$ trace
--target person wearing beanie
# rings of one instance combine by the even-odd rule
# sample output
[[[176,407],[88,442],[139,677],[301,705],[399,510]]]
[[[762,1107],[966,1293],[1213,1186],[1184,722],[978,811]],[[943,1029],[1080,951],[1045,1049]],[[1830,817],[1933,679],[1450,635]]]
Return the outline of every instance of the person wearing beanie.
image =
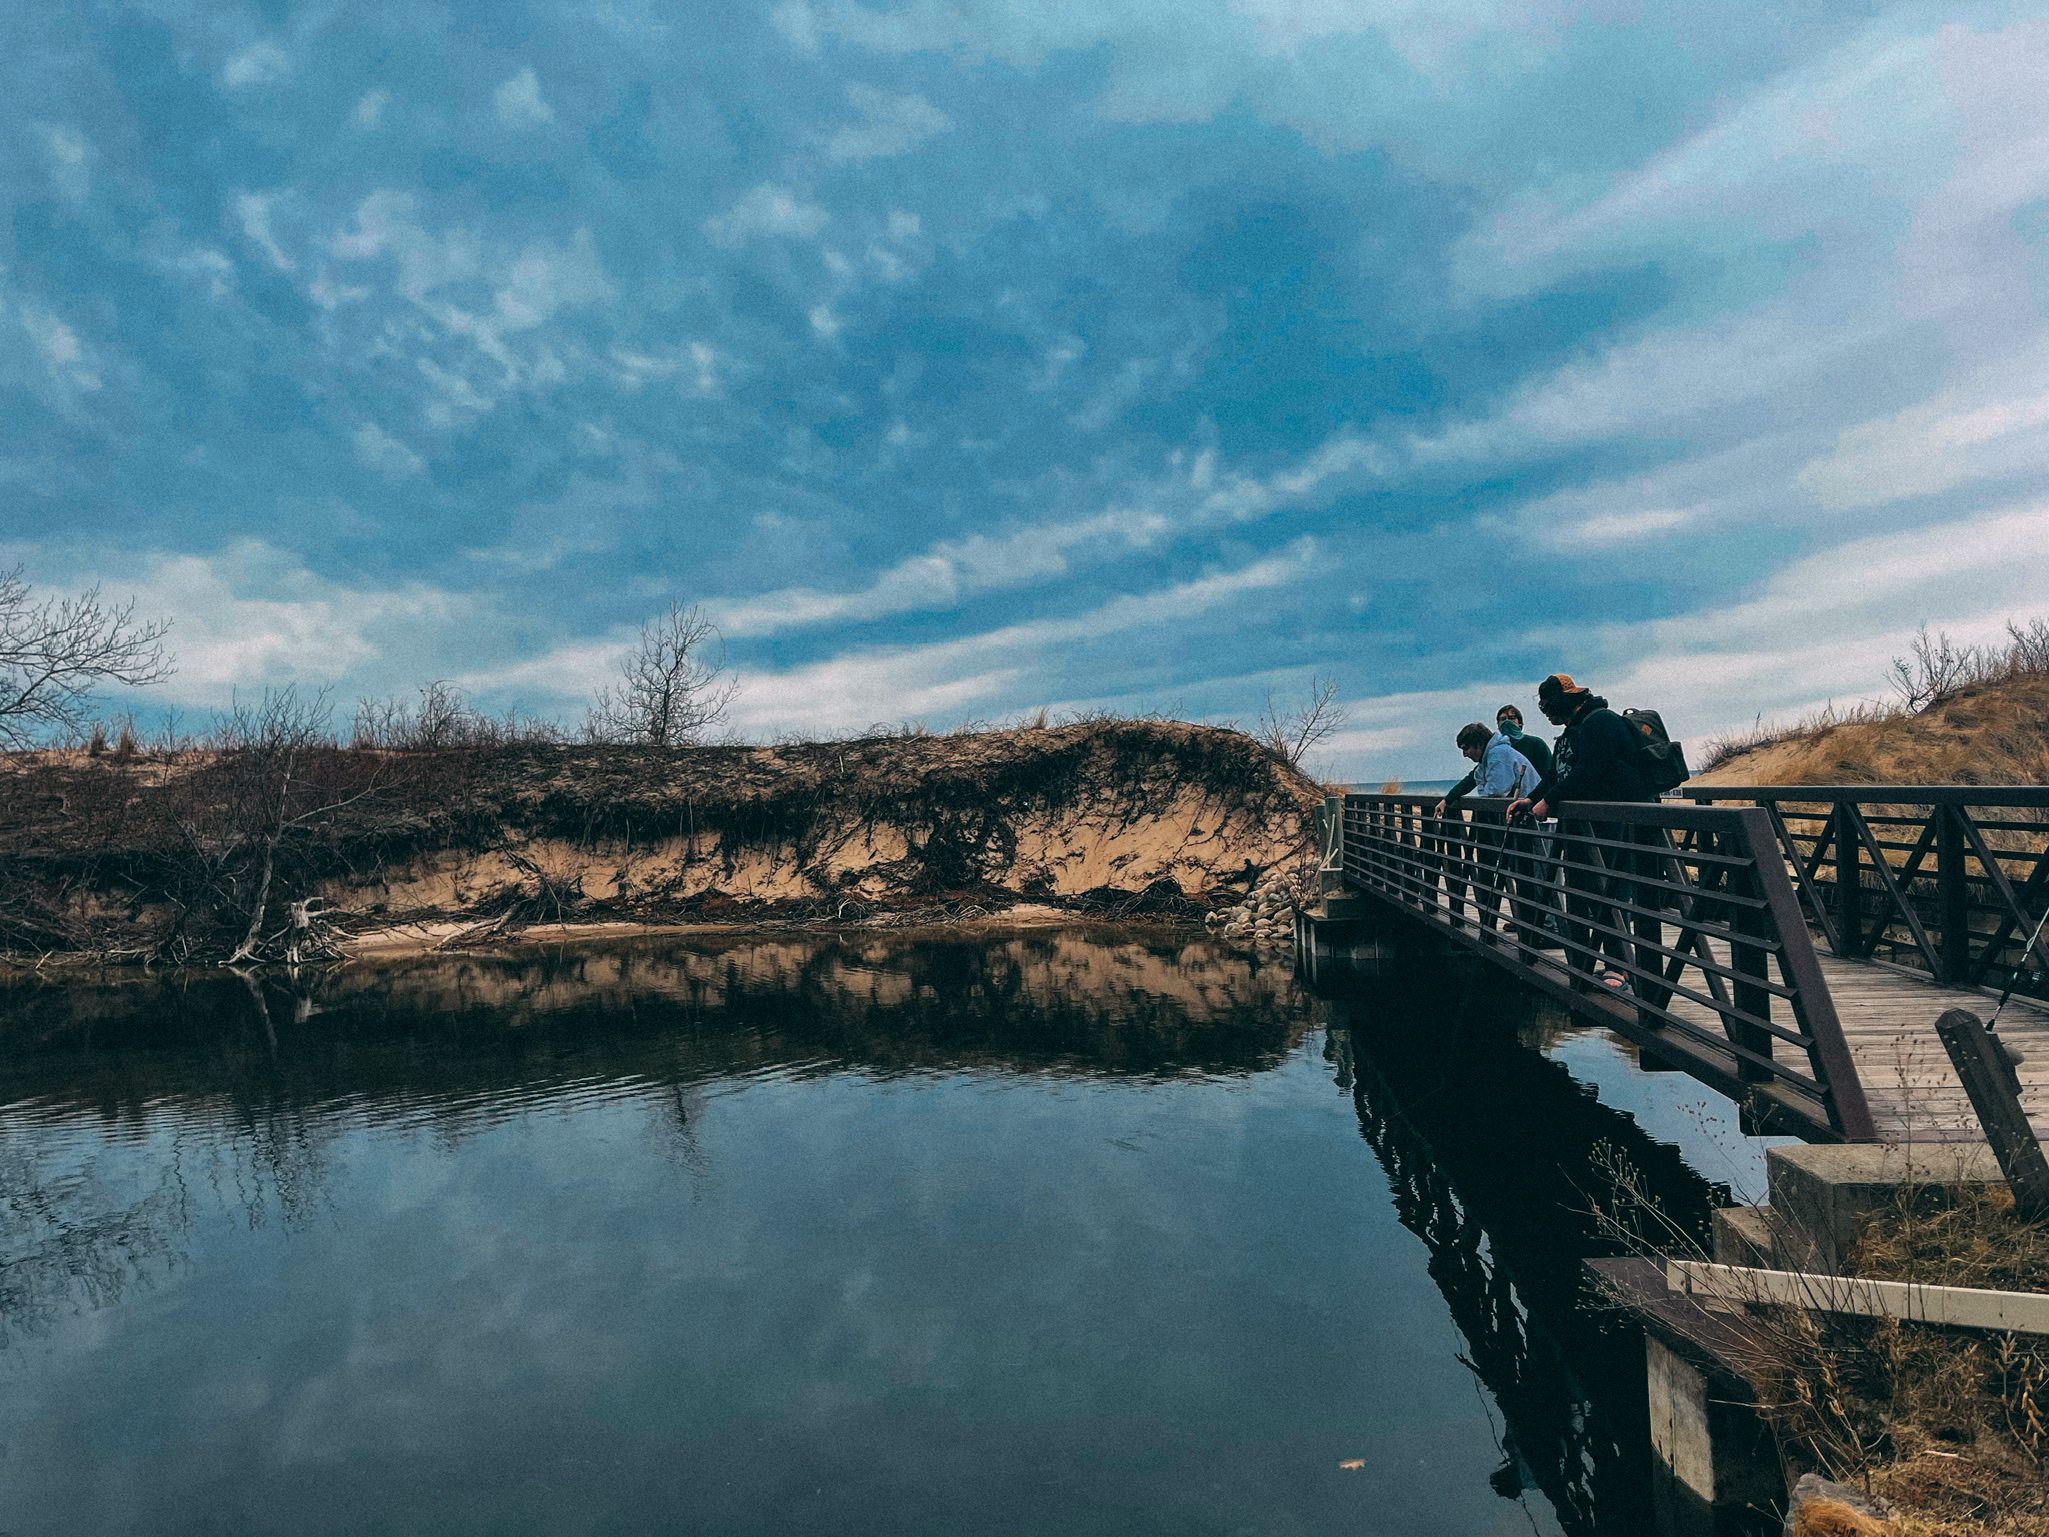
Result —
[[[1571,942],[1584,947],[1598,930],[1598,948],[1607,961],[1599,980],[1604,987],[1625,998],[1632,993],[1631,967],[1654,968],[1657,953],[1648,951],[1641,962],[1625,932],[1654,945],[1662,940],[1662,925],[1656,917],[1630,913],[1615,903],[1633,903],[1650,909],[1661,905],[1656,889],[1639,886],[1634,878],[1655,874],[1656,855],[1611,846],[1632,841],[1632,830],[1620,824],[1594,822],[1580,839],[1568,836],[1561,842]],[[1553,769],[1531,796],[1510,806],[1511,819],[1526,809],[1543,818],[1564,802],[1655,802],[1659,797],[1643,767],[1635,730],[1602,698],[1564,673],[1553,673],[1538,684],[1537,701],[1546,718],[1563,729],[1555,748]],[[1585,964],[1586,951],[1568,949],[1568,960]]]

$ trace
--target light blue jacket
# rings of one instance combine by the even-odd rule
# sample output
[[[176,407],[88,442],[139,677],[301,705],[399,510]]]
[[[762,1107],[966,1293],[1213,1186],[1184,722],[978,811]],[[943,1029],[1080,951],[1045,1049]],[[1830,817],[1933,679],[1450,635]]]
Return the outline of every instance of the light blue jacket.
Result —
[[[1490,738],[1474,771],[1473,794],[1480,797],[1515,798],[1533,793],[1540,777],[1531,762],[1519,752],[1505,734],[1497,732]]]

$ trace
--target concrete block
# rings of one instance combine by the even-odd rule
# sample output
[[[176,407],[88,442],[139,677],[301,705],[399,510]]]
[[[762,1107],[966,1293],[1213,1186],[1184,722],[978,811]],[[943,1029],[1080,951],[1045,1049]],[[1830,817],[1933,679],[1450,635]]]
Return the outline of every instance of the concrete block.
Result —
[[[1703,1371],[1654,1335],[1646,1335],[1646,1365],[1651,1441],[1658,1458],[1678,1484],[1711,1507],[1724,1509],[1773,1501],[1780,1492],[1777,1463],[1768,1431],[1752,1409],[1717,1396]]]
[[[1711,1216],[1713,1259],[1718,1263],[1767,1269],[1820,1270],[1820,1255],[1812,1238],[1769,1205],[1757,1206],[1738,1206],[1716,1211]]]
[[[1716,1263],[1771,1268],[1777,1266],[1776,1217],[1769,1207],[1739,1206],[1715,1210],[1711,1215],[1712,1253]]]
[[[1786,1146],[1767,1152],[1767,1180],[1771,1207],[1782,1216],[1783,1226],[1811,1239],[1820,1268],[1832,1272],[1840,1268],[1842,1259],[1862,1224],[1875,1213],[1896,1208],[1908,1196],[1929,1210],[1951,1203],[1965,1190],[2003,1187],[2006,1182],[1991,1149],[1982,1143],[1911,1145],[1848,1144]]]
[[[1704,1375],[1656,1338],[1646,1338],[1646,1365],[1650,1412],[1650,1436],[1654,1451],[1680,1483],[1711,1505],[1715,1499],[1714,1460],[1708,1413],[1708,1386]]]

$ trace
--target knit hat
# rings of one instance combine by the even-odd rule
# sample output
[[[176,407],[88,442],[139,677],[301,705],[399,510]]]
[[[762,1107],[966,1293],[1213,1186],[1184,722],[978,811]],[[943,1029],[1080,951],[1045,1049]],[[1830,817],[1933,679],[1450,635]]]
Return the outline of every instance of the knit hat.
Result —
[[[1537,695],[1540,704],[1552,704],[1562,697],[1576,698],[1588,692],[1586,688],[1577,684],[1569,674],[1557,673],[1548,676],[1538,684]]]

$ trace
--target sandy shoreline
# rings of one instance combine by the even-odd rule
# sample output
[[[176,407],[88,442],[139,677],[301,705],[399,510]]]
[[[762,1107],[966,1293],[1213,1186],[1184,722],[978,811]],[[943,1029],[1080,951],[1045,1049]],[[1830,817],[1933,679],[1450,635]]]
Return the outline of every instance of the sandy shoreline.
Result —
[[[552,922],[500,928],[494,921],[444,921],[402,924],[349,936],[339,942],[346,959],[381,958],[476,947],[496,949],[515,948],[533,944],[678,935],[732,935],[799,932],[883,936],[935,931],[1035,929],[1094,926],[1161,928],[1180,926],[1159,917],[1124,919],[1078,913],[1046,904],[1025,903],[999,911],[960,917],[933,916],[891,925],[858,922],[710,921],[597,919],[581,922]]]

